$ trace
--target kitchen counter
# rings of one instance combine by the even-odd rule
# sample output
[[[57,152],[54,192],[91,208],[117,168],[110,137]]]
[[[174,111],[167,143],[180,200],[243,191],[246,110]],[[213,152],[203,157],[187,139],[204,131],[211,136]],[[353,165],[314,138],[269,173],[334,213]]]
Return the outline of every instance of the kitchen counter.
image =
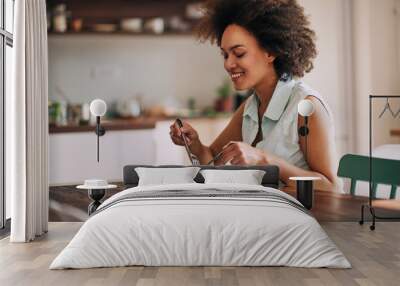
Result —
[[[400,136],[400,129],[392,129],[390,132],[391,136]]]
[[[139,117],[141,118],[129,119],[124,119],[102,120],[101,124],[107,131],[112,130],[123,130],[146,129],[151,129],[155,128],[155,123],[161,119],[145,117]],[[60,133],[83,132],[90,132],[95,130],[95,125],[67,125],[63,126],[49,126],[49,134],[56,133]]]
[[[157,122],[162,121],[173,120],[177,117],[172,116],[168,117],[141,117],[129,119],[102,119],[101,124],[105,129],[107,131],[129,130],[142,129],[154,129]],[[95,130],[95,125],[68,125],[64,126],[49,126],[49,134],[58,133],[63,133],[86,132],[91,132]],[[232,113],[220,113],[213,116],[209,116],[201,115],[203,116],[185,117],[179,117],[185,119],[201,119],[224,118],[231,117]]]

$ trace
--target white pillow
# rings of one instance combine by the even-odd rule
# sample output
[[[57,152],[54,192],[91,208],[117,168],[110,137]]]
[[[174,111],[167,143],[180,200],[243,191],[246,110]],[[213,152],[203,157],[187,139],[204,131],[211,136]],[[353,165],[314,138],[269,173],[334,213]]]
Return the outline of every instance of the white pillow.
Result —
[[[192,167],[170,168],[154,168],[138,167],[134,169],[138,175],[139,179],[138,186],[153,185],[176,184],[191,183],[195,183],[194,179],[200,169],[199,167]]]
[[[204,178],[206,183],[227,183],[244,184],[257,185],[261,185],[264,176],[266,172],[262,170],[226,170],[208,169],[206,170],[201,170],[200,172]]]

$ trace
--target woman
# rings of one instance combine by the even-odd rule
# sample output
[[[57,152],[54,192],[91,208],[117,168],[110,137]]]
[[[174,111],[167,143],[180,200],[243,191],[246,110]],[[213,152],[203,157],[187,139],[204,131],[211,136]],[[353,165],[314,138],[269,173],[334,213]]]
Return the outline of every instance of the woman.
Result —
[[[191,152],[196,155],[202,164],[207,164],[217,153],[222,152],[221,156],[213,163],[217,165],[229,163],[236,165],[260,165],[271,164],[279,166],[281,180],[288,184],[290,176],[316,176],[322,179],[316,183],[316,188],[323,190],[335,190],[339,187],[336,175],[336,166],[333,128],[328,107],[318,93],[308,87],[299,79],[313,68],[312,61],[317,54],[314,41],[315,34],[309,27],[309,22],[304,13],[304,9],[294,0],[221,0],[208,2],[206,6],[206,13],[199,27],[200,38],[204,40],[210,39],[212,43],[217,42],[224,60],[224,66],[237,90],[254,90],[253,94],[237,109],[228,125],[210,146],[203,145],[195,129],[185,122],[181,129],[173,123],[170,134],[172,141],[178,145],[182,145],[181,132],[187,137]],[[303,137],[298,137],[298,129],[305,121],[297,112],[297,104],[304,99],[311,100],[316,110],[309,119],[308,154],[306,159],[304,155],[306,147]]]

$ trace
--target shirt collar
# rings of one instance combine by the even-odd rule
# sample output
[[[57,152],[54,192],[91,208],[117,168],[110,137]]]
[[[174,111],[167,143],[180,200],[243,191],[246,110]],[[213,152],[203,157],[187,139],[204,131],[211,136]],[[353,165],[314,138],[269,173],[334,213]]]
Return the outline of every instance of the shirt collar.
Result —
[[[283,113],[291,96],[293,87],[295,83],[295,79],[289,79],[285,81],[283,80],[279,80],[275,89],[273,93],[272,97],[264,114],[264,116],[270,118],[271,120],[278,121]],[[259,101],[258,97],[255,91],[249,100],[248,105],[244,112],[243,116],[247,115],[251,117],[254,121],[258,122],[258,111]]]
[[[273,120],[278,121],[283,113],[287,105],[290,98],[295,81],[292,79],[285,81],[280,80],[277,85],[275,89],[266,111],[263,115]]]
[[[243,115],[244,116],[249,116],[254,122],[258,122],[258,104],[259,106],[258,100],[259,102],[258,97],[255,92],[250,96],[250,97],[246,103],[245,109]]]

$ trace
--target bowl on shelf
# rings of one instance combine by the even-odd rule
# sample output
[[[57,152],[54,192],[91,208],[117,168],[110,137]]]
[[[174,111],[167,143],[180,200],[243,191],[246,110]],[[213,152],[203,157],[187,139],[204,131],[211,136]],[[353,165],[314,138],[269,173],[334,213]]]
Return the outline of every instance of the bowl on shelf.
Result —
[[[144,25],[145,30],[150,33],[158,34],[162,34],[164,31],[164,19],[159,17],[155,17],[157,18],[152,18],[147,20]]]
[[[130,32],[134,33],[138,33],[142,32],[143,26],[143,20],[140,18],[126,18],[121,20],[120,25],[122,31]]]

